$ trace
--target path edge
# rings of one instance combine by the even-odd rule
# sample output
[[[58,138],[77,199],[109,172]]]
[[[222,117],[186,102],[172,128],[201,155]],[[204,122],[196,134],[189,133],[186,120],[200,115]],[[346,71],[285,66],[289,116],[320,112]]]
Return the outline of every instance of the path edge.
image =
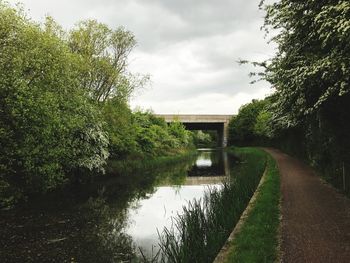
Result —
[[[280,213],[279,214],[279,224],[277,230],[277,238],[276,257],[275,262],[278,263],[282,263],[283,261],[283,252],[281,248],[282,248],[282,223],[283,219],[282,208],[282,200],[283,202],[281,191],[281,186],[282,184],[280,180],[280,194],[279,205],[278,205]],[[260,149],[264,150],[274,161],[277,168],[278,168],[280,179],[281,180],[280,166],[279,163],[276,158],[272,155],[271,150],[275,149],[274,148],[268,147],[261,147]]]

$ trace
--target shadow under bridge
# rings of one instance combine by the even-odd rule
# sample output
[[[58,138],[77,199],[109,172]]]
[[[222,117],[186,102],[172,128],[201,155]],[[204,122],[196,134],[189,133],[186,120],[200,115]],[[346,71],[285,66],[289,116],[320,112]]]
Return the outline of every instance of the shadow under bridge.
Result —
[[[216,130],[218,134],[219,141],[219,145],[223,147],[227,147],[228,124],[233,115],[183,115],[161,114],[156,114],[157,118],[158,117],[164,118],[167,123],[173,122],[174,121],[178,121],[182,123],[188,130]]]

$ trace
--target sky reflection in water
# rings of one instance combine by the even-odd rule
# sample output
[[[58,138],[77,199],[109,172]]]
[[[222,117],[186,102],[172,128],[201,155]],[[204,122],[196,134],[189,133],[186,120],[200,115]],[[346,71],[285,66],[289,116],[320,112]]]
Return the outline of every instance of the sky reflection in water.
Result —
[[[202,177],[197,171],[196,176],[188,176],[182,186],[164,186],[156,187],[154,193],[149,195],[144,199],[136,201],[129,207],[128,212],[129,223],[124,232],[131,236],[136,246],[141,248],[146,255],[152,255],[152,247],[157,252],[158,244],[158,234],[157,229],[161,233],[165,227],[170,228],[174,217],[183,211],[183,206],[187,206],[189,201],[202,198],[209,187],[218,187],[225,178],[220,171],[228,169],[224,164],[222,156],[224,153],[221,151],[202,151],[199,155],[192,169],[197,169],[203,167],[212,167],[214,164],[219,167],[217,175],[209,177],[206,173]]]

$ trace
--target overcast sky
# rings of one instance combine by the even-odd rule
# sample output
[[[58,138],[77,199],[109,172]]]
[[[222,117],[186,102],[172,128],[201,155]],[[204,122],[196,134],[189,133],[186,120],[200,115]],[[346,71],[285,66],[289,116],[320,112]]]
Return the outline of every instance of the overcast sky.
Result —
[[[96,19],[114,28],[123,26],[135,34],[138,44],[130,57],[130,71],[151,75],[151,83],[149,87],[136,95],[131,101],[132,108],[139,106],[144,109],[153,109],[154,113],[217,114],[234,114],[242,104],[249,102],[252,98],[262,98],[270,92],[269,83],[263,82],[253,85],[249,84],[250,80],[248,74],[251,70],[250,66],[239,66],[236,61],[240,58],[254,60],[261,60],[271,57],[274,52],[273,46],[268,45],[263,32],[259,30],[263,22],[263,12],[258,9],[259,0],[107,0],[21,0],[30,17],[37,21],[42,21],[46,14],[53,16],[65,29],[69,29],[80,20],[87,19]],[[9,1],[14,3],[19,1]]]

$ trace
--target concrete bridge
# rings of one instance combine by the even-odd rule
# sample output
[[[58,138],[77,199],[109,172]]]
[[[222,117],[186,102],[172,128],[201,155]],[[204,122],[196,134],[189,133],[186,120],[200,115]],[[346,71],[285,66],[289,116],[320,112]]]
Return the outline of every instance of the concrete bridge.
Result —
[[[186,115],[158,114],[155,116],[164,118],[167,123],[172,122],[176,120],[184,124],[185,128],[189,130],[216,130],[218,134],[219,140],[219,145],[223,146],[223,147],[227,146],[228,126],[229,121],[234,115]]]

